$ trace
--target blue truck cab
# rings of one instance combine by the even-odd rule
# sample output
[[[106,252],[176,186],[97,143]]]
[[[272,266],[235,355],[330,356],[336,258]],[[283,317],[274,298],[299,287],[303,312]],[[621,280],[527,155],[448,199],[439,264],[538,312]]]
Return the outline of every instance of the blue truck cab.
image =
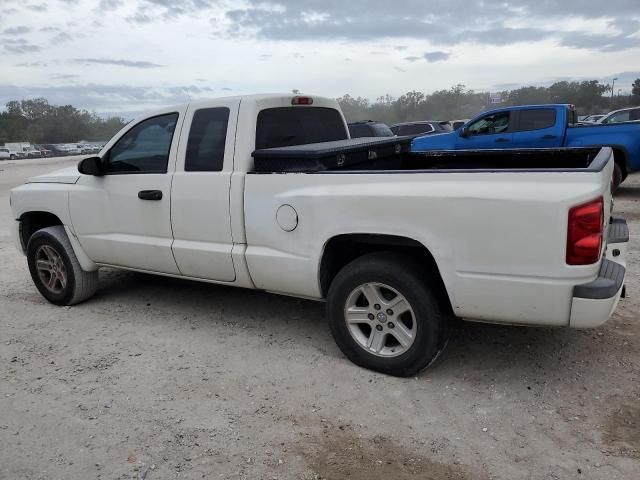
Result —
[[[411,149],[417,152],[440,150],[466,150],[489,149],[579,147],[594,146],[609,146],[613,148],[616,165],[614,176],[615,186],[619,185],[629,173],[640,170],[640,121],[634,121],[610,124],[581,125],[577,123],[577,114],[572,104],[549,104],[506,107],[485,112],[471,120],[458,130],[448,133],[413,138]]]

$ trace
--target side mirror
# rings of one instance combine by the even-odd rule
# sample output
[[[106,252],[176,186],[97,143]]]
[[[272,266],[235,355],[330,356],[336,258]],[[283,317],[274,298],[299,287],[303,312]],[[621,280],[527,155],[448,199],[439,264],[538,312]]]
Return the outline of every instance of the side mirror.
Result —
[[[81,174],[97,176],[104,176],[104,171],[101,158],[97,156],[86,158],[80,161],[78,165],[78,170]]]
[[[469,131],[467,126],[462,126],[464,127],[460,128],[460,132],[459,136],[463,138],[466,138],[470,136]]]

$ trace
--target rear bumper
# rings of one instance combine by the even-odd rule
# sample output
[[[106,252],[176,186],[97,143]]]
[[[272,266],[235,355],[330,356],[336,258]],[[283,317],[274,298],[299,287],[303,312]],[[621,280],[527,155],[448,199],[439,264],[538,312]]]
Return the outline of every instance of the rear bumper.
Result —
[[[619,218],[612,218],[608,234],[606,252],[596,279],[586,284],[574,286],[569,326],[575,328],[591,328],[599,326],[605,323],[613,313],[620,298],[624,296],[625,261],[626,247],[629,237],[627,222]]]

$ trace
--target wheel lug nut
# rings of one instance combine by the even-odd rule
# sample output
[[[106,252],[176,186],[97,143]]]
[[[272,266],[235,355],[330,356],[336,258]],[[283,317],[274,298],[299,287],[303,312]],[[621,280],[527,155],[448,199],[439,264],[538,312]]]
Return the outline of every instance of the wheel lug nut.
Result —
[[[369,319],[372,320],[376,317],[371,313],[369,313],[368,316]]]
[[[387,315],[393,315],[393,310],[389,309],[386,310]]]
[[[380,310],[381,308],[382,307],[378,304],[375,304],[374,307],[375,310]]]
[[[383,329],[382,325],[377,325],[376,328],[378,331],[382,331]]]
[[[387,328],[393,329],[395,326],[393,322],[388,322],[387,326],[389,327]]]

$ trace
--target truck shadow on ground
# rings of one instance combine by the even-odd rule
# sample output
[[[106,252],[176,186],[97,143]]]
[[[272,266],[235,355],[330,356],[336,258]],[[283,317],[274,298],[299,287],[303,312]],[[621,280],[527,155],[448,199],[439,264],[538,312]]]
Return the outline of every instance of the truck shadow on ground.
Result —
[[[309,344],[325,355],[346,360],[333,342],[324,315],[324,303],[271,294],[263,292],[124,271],[106,270],[101,276],[99,293],[91,302],[96,309],[111,308],[114,302],[132,310],[152,308],[166,315],[155,315],[154,322],[173,321],[180,317],[186,322],[195,320],[216,330],[219,324],[229,324],[248,329],[259,329],[262,333],[285,334],[301,345]],[[492,381],[517,375],[534,375],[553,372],[588,371],[595,363],[611,361],[611,343],[622,343],[621,336],[609,326],[615,319],[606,326],[595,330],[574,330],[559,328],[504,326],[456,321],[448,347],[437,362],[420,376],[437,377],[460,374],[461,369],[473,375],[481,375],[485,372],[492,372]],[[217,332],[212,332],[213,342]]]

